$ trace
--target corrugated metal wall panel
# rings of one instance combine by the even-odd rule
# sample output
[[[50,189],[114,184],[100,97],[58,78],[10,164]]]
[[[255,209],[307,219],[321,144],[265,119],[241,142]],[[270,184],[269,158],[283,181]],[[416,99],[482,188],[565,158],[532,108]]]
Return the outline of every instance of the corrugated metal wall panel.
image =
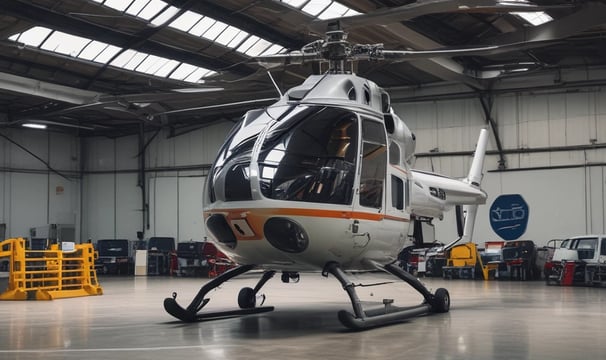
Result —
[[[83,179],[84,183],[82,218],[83,225],[82,226],[82,241],[89,239],[95,240],[105,238],[113,238],[115,233],[116,225],[116,191],[114,174],[97,174],[94,176],[88,176]]]
[[[132,240],[136,240],[137,231],[141,231],[143,220],[142,203],[141,199],[142,193],[140,187],[137,186],[138,174],[116,174],[116,200],[115,209],[116,217],[115,232],[114,236],[117,238],[124,238]]]
[[[203,240],[206,235],[203,222],[203,202],[202,197],[205,177],[182,177],[178,179],[179,183],[178,203],[179,205],[178,232],[178,241],[188,241],[190,240],[199,241]]]
[[[9,204],[8,208],[10,221],[7,231],[7,235],[12,236],[16,234],[20,236],[29,237],[29,229],[32,227],[41,226],[48,223],[48,175],[44,174],[11,173],[9,183],[11,195],[8,200]]]

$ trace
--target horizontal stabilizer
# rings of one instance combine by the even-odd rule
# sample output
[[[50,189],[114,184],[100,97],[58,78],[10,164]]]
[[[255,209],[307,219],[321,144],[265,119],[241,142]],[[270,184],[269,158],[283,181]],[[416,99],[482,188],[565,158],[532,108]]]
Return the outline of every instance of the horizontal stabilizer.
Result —
[[[413,180],[411,196],[411,214],[418,216],[423,216],[442,219],[444,211],[447,211],[457,205],[466,205],[475,206],[486,203],[487,194],[480,188],[482,177],[482,171],[488,139],[488,130],[482,129],[479,137],[471,167],[468,176],[464,179],[455,179],[434,173],[416,170],[412,170]],[[466,211],[469,207],[470,206],[466,206]]]

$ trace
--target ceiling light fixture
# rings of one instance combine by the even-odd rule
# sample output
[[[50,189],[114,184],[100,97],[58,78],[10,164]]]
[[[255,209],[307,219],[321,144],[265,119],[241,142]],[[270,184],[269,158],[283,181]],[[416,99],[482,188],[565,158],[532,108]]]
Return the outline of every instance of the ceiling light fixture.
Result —
[[[35,129],[46,129],[47,127],[47,126],[43,124],[29,123],[22,124],[23,128],[24,127]]]

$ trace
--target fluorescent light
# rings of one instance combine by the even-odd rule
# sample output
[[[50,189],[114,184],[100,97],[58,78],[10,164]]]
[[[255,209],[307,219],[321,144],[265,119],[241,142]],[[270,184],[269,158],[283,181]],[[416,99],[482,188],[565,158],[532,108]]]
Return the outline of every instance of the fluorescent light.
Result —
[[[46,129],[47,127],[47,126],[43,124],[29,123],[22,124],[23,128],[24,127],[35,129]]]

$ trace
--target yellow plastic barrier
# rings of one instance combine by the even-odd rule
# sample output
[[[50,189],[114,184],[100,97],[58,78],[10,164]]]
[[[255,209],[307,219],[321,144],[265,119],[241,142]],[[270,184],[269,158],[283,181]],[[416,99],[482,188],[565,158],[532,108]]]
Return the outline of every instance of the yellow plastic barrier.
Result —
[[[92,244],[76,244],[73,251],[65,251],[59,250],[57,245],[52,245],[50,250],[26,250],[24,238],[15,238],[0,242],[0,258],[9,258],[9,271],[8,286],[6,290],[0,294],[0,300],[49,300],[61,298],[95,295],[100,295],[104,292],[98,282],[94,266],[95,252]]]

